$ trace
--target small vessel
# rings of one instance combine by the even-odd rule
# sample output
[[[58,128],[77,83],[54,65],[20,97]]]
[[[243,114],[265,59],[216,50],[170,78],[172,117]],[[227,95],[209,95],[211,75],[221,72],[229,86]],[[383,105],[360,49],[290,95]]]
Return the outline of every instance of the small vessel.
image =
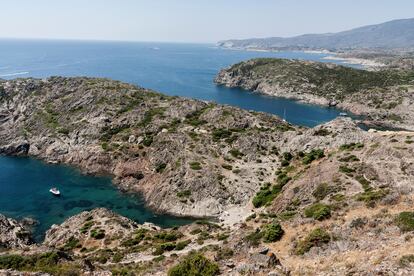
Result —
[[[284,109],[283,122],[286,122],[286,109]]]
[[[54,187],[49,190],[52,194],[56,196],[60,196],[60,191],[56,188]]]
[[[345,117],[349,115],[348,114],[344,112],[340,112],[342,113],[339,113],[339,116]]]

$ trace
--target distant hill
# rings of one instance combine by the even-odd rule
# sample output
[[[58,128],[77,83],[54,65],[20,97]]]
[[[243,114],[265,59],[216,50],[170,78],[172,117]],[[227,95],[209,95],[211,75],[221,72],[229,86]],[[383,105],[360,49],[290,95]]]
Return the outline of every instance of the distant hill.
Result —
[[[232,40],[221,41],[217,44],[222,47],[233,48],[268,49],[281,49],[285,48],[308,49],[329,49],[327,50],[344,49],[375,48],[414,48],[414,18],[410,19],[403,19],[386,22],[381,24],[366,26],[350,30],[337,33],[313,34],[307,34],[299,36],[287,38],[277,37],[256,39]]]

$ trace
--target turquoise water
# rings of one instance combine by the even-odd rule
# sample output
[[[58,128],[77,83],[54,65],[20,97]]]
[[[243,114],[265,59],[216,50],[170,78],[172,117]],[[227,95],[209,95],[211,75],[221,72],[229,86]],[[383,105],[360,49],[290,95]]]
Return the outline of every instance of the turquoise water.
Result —
[[[277,53],[227,50],[217,48],[213,45],[193,44],[148,43],[104,42],[50,41],[0,40],[0,78],[33,77],[45,77],[54,75],[106,77],[131,83],[163,92],[169,95],[175,95],[213,101],[240,107],[249,110],[262,111],[282,116],[286,109],[286,120],[296,125],[313,126],[334,119],[341,111],[336,109],[303,104],[290,100],[265,96],[236,89],[230,89],[216,86],[213,82],[215,76],[221,68],[247,59],[259,57],[269,57],[290,58],[321,61],[325,62],[325,54],[315,54],[299,52],[281,52]]]
[[[34,230],[35,240],[41,240],[45,232],[51,225],[60,223],[70,216],[98,207],[105,207],[140,223],[148,221],[161,226],[167,227],[189,223],[190,219],[181,218],[165,215],[158,215],[145,207],[143,200],[139,197],[122,193],[113,186],[109,177],[96,177],[83,175],[76,169],[62,165],[52,165],[30,158],[0,157],[0,214],[19,219],[26,217],[32,217],[40,222]],[[61,197],[54,197],[48,190],[56,185],[62,193]]]
[[[296,52],[271,53],[223,50],[210,45],[150,43],[51,41],[0,40],[0,78],[9,79],[21,77],[46,77],[55,75],[76,76],[106,77],[136,84],[168,94],[188,97],[241,107],[245,109],[267,112],[281,116],[286,109],[286,120],[294,124],[312,126],[331,120],[338,116],[340,110],[312,105],[301,104],[295,101],[265,96],[236,89],[230,89],[214,85],[213,80],[220,69],[240,61],[258,57],[270,57],[291,58],[322,61],[325,55]],[[35,230],[36,239],[40,240],[45,231],[54,223],[61,223],[64,219],[81,211],[99,207],[106,207],[139,222],[150,221],[165,227],[186,223],[190,220],[166,216],[159,216],[146,209],[141,198],[122,194],[113,186],[110,178],[95,177],[82,175],[75,169],[60,165],[49,165],[33,159],[0,157],[0,213],[16,218],[31,217],[41,222]],[[64,195],[60,198],[55,198],[47,191],[53,186],[58,186]]]

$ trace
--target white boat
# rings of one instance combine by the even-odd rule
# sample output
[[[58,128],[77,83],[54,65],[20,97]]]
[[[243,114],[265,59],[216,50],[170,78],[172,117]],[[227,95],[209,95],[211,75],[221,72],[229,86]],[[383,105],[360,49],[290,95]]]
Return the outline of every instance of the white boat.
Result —
[[[49,190],[52,194],[56,196],[60,196],[60,191],[58,189],[54,187],[55,188],[52,188]]]
[[[343,112],[339,113],[339,116],[343,116],[344,117],[348,116],[348,114]]]

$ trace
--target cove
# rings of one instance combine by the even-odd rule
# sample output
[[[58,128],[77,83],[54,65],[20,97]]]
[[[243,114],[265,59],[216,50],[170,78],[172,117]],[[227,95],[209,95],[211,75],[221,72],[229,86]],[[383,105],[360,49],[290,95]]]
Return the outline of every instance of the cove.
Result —
[[[68,166],[47,164],[41,161],[32,158],[10,157],[0,156],[0,213],[12,218],[19,219],[30,217],[40,222],[34,229],[34,237],[36,241],[41,241],[45,233],[52,225],[61,223],[66,219],[83,211],[99,207],[105,207],[131,219],[139,223],[151,222],[162,227],[172,227],[187,224],[193,221],[192,219],[156,214],[146,207],[143,200],[140,196],[122,193],[113,185],[110,177],[97,177],[82,174],[79,170]],[[61,197],[55,197],[49,193],[49,189],[54,186],[58,187],[62,193]]]
[[[200,44],[117,42],[12,40],[0,40],[0,78],[10,79],[21,77],[33,77],[42,78],[52,76],[78,76],[105,77],[138,85],[158,91],[168,95],[187,97],[240,107],[249,110],[268,112],[283,117],[286,109],[286,120],[293,124],[311,127],[331,120],[337,117],[342,110],[320,106],[305,104],[292,100],[265,96],[236,89],[229,89],[215,85],[213,81],[220,69],[251,58],[267,57],[297,59],[325,62],[333,62],[354,67],[360,66],[345,64],[341,61],[329,60],[324,59],[328,54],[297,52],[258,52],[220,49],[211,44]]]

